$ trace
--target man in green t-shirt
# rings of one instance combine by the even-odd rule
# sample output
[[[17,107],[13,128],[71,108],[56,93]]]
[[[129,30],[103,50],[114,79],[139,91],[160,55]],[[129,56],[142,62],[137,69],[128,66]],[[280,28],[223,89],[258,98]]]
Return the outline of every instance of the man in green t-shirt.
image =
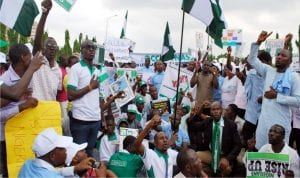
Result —
[[[136,139],[134,136],[128,136],[124,139],[123,144],[123,150],[119,152],[112,155],[110,159],[108,164],[108,168],[112,171],[119,177],[137,177],[137,174],[139,170],[143,167],[143,162],[140,156],[135,154],[134,155],[135,150],[133,146],[133,144]]]

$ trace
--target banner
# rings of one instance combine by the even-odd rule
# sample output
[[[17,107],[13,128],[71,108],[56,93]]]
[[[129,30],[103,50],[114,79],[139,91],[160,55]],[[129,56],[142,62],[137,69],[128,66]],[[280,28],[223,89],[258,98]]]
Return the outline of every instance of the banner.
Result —
[[[130,135],[136,137],[138,136],[138,129],[126,128],[120,127],[120,134],[119,141],[120,139],[119,146],[119,151],[122,151],[123,149],[123,142],[126,136]]]
[[[204,40],[203,33],[201,32],[196,32],[195,36],[196,44],[196,48],[199,49],[203,49],[204,45]]]
[[[110,89],[112,94],[115,95],[119,92],[121,92],[121,91],[125,93],[124,96],[124,98],[119,98],[115,100],[116,104],[117,104],[118,108],[120,108],[126,104],[133,99],[134,99],[135,96],[130,85],[125,76],[124,76],[122,77],[121,77],[116,81],[110,85]]]
[[[267,52],[269,52],[272,57],[272,64],[275,64],[275,57],[276,55],[280,50],[284,48],[284,39],[267,39],[265,43],[265,47]]]
[[[234,29],[228,30],[230,29],[224,29],[223,31],[223,35],[222,39],[224,47],[225,46],[234,46],[241,45],[242,41],[242,30],[240,29]]]
[[[133,86],[134,85],[136,81],[136,77],[138,76],[138,73],[136,69],[130,68],[118,68],[117,71],[118,78],[123,77],[121,76],[126,76],[127,79],[130,84],[130,86]]]
[[[162,82],[161,89],[160,87],[159,95],[165,97],[170,98],[170,102],[172,103],[176,101],[176,91],[178,82],[179,82],[179,92],[183,91],[186,94],[190,89],[190,81],[193,75],[193,72],[189,71],[186,69],[181,68],[179,80],[177,82],[178,66],[171,64],[172,65],[168,65],[166,69],[164,78]],[[188,104],[190,103],[185,103],[185,102],[183,103]]]
[[[252,152],[248,152],[247,155],[247,161],[246,166],[247,174],[247,178],[268,177],[277,178],[281,177],[285,177],[284,175],[285,171],[289,169],[289,155],[283,154],[272,153]]]
[[[54,0],[54,1],[67,11],[70,11],[74,4],[75,4],[76,0]]]
[[[58,133],[62,134],[61,123],[61,111],[60,106],[58,102],[50,101],[39,101],[37,107],[33,108],[27,109],[15,116],[8,120],[5,126],[6,147],[7,151],[7,158],[9,177],[17,177],[20,169],[23,164],[27,159],[31,159],[36,157],[32,151],[32,145],[37,135],[46,128],[53,127]]]
[[[109,58],[109,53],[113,53],[116,61],[117,62],[127,63],[130,62],[129,57],[129,48],[131,44],[130,40],[124,39],[114,38],[110,37],[106,39],[105,44],[105,58]]]
[[[145,58],[146,56],[150,58],[151,64],[149,65],[153,66],[155,62],[159,61],[160,57],[161,54],[157,53],[130,53],[131,62],[132,61],[134,61],[135,62],[137,66],[137,70],[139,70],[144,66]],[[184,52],[183,54],[182,52],[181,61],[184,62],[182,63],[187,62],[194,60],[194,57],[190,55],[186,52]],[[174,59],[170,61],[172,61],[174,63],[178,63],[179,61],[179,53],[175,53]]]
[[[300,67],[299,54],[294,54],[292,60],[293,61],[291,65],[292,65],[292,67],[293,71],[300,72]]]

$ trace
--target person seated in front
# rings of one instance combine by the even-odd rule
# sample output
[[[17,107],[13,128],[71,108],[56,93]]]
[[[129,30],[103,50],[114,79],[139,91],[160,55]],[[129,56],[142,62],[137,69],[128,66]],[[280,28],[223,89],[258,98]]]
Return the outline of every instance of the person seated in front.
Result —
[[[129,135],[128,137],[127,135],[123,142],[123,150],[112,155],[108,163],[108,168],[114,172],[118,177],[137,177],[137,173],[141,170],[143,166],[143,162],[141,156],[135,154],[136,151],[133,145],[136,139],[134,136]]]
[[[48,128],[38,134],[33,144],[32,149],[35,154],[35,159],[31,159],[26,161],[23,165],[19,173],[18,177],[44,177],[59,178],[64,177],[60,173],[55,167],[59,167],[64,166],[67,156],[66,152],[66,148],[71,144],[73,140],[72,137],[62,136],[57,133],[53,128]]]
[[[230,176],[235,167],[237,157],[241,149],[241,141],[238,133],[236,124],[232,120],[226,119],[222,117],[222,107],[220,102],[213,102],[210,107],[211,117],[207,118],[203,122],[191,124],[191,128],[195,133],[199,132],[201,137],[199,138],[202,142],[203,146],[197,153],[199,157],[203,163],[203,168],[206,173],[210,176]]]
[[[300,177],[300,161],[299,156],[296,151],[292,148],[284,141],[285,137],[285,129],[283,126],[276,124],[274,124],[269,130],[268,136],[269,138],[269,143],[264,145],[260,148],[258,152],[275,153],[285,154],[289,155],[289,169],[294,172],[294,176],[296,177]]]

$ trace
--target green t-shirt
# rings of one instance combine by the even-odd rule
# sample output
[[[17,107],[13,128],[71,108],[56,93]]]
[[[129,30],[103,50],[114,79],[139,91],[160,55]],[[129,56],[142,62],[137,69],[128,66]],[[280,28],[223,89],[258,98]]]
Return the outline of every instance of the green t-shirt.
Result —
[[[114,154],[113,154],[110,159],[108,164],[108,168],[112,171],[119,177],[136,177],[138,171],[142,168],[143,164],[143,162],[140,156],[139,155],[123,152],[119,152]]]

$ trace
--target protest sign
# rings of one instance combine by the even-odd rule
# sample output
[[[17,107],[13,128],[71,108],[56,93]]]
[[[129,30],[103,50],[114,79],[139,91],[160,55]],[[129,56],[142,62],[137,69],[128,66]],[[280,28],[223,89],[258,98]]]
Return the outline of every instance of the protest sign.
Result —
[[[203,33],[199,32],[196,32],[195,36],[196,42],[196,48],[201,49],[203,49],[204,45],[204,42]]]
[[[134,61],[135,62],[137,66],[137,70],[140,70],[144,65],[146,55],[148,57],[149,57],[151,63],[150,66],[153,66],[155,62],[159,61],[160,59],[160,55],[162,54],[156,53],[130,53],[131,62],[132,61]],[[181,61],[184,62],[188,62],[194,60],[194,57],[189,54],[190,53],[184,52],[181,56]],[[179,61],[179,53],[175,53],[174,58],[173,60],[169,60],[172,61],[174,63],[178,63]]]
[[[160,98],[162,99],[152,100],[151,103],[151,108],[157,111],[158,111],[162,112],[159,114],[162,114],[165,109],[168,109],[168,112],[171,113],[171,109],[170,100],[167,98]]]
[[[287,169],[288,171],[289,165],[289,155],[284,154],[272,153],[252,152],[248,152],[247,155],[247,161],[246,165],[247,173],[247,178],[268,177],[284,177],[284,174]]]
[[[241,45],[242,41],[242,30],[240,29],[224,29],[223,31],[223,35],[222,39],[224,47],[225,46],[234,46]]]
[[[110,77],[106,69],[108,69],[102,64],[100,64],[100,69],[99,67],[100,73],[99,79],[100,83],[99,91],[100,97],[106,98],[107,97],[111,94],[109,87],[109,83],[110,79],[109,77]]]
[[[136,77],[138,76],[138,73],[136,69],[130,68],[118,68],[117,71],[118,78],[123,77],[121,76],[126,76],[127,79],[130,84],[130,86],[133,86],[136,81]]]
[[[54,1],[67,11],[70,11],[74,4],[75,4],[76,0],[54,0]]]
[[[60,106],[58,102],[50,101],[39,101],[37,107],[33,108],[27,109],[8,120],[5,126],[6,147],[7,151],[7,158],[9,177],[17,177],[20,169],[26,159],[36,158],[32,150],[32,145],[37,135],[46,128],[53,127],[58,133],[62,133],[61,124],[61,111]]]
[[[136,137],[138,136],[138,129],[126,128],[120,127],[120,137],[119,135],[120,142],[119,147],[119,151],[122,151],[123,149],[123,142],[126,136],[130,135]]]
[[[272,57],[272,64],[276,63],[275,62],[275,57],[278,52],[282,49],[284,48],[284,39],[267,39],[265,43],[265,47],[267,52],[269,52]]]
[[[109,53],[113,53],[115,58],[116,62],[120,62],[125,63],[130,62],[129,59],[129,50],[130,44],[131,46],[130,40],[124,39],[114,38],[110,37],[106,39],[105,44],[105,58],[109,58]]]
[[[179,81],[177,81],[178,66],[171,64],[172,65],[168,65],[166,70],[165,73],[159,93],[159,95],[165,97],[170,98],[171,103],[176,101],[176,92],[178,82],[179,84],[179,92],[183,91],[183,92],[187,93],[190,89],[190,81],[192,77],[193,73],[194,72],[189,71],[186,69],[181,69],[180,74]],[[176,77],[174,77],[174,74],[176,74]]]
[[[123,76],[116,80],[115,82],[110,85],[110,89],[112,94],[115,95],[120,92],[124,92],[124,98],[119,98],[115,100],[116,104],[117,104],[118,108],[120,108],[126,104],[133,99],[134,99],[135,96],[130,85],[125,76]]]
[[[292,63],[292,65],[291,63],[293,71],[300,72],[300,67],[299,54],[294,54],[292,60],[293,58]]]

